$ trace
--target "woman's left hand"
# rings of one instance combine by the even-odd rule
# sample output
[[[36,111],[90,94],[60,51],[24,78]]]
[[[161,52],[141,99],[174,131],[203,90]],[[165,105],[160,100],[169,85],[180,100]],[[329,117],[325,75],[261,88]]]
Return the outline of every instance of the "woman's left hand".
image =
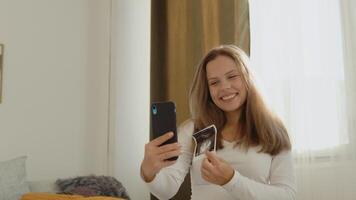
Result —
[[[216,184],[221,186],[224,185],[229,182],[232,178],[234,174],[234,170],[227,162],[220,158],[213,152],[206,152],[206,159],[205,157],[202,163],[201,172],[201,174],[203,179],[211,183]]]

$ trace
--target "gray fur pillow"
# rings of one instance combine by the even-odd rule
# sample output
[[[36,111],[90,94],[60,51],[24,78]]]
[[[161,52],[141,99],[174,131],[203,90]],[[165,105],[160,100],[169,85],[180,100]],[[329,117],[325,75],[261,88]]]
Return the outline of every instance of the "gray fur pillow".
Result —
[[[124,198],[129,200],[130,199],[125,189],[122,184],[113,177],[107,176],[97,176],[92,175],[88,176],[82,176],[74,178],[64,179],[59,179],[55,182],[59,186],[60,193],[67,194],[74,194],[86,196],[107,196]]]

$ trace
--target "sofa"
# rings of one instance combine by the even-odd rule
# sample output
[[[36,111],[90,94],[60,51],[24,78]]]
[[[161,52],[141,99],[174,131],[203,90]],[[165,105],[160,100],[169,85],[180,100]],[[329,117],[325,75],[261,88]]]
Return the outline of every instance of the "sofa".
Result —
[[[77,184],[78,179],[84,179],[88,182],[93,179],[101,179],[109,178],[110,180],[114,180],[121,185],[117,180],[112,177],[98,176],[91,176],[71,178],[58,181],[55,180],[27,181],[26,174],[26,168],[25,164],[26,160],[26,156],[22,156],[11,160],[0,161],[0,200],[65,200],[69,199],[73,200],[120,200],[120,198],[110,197],[112,193],[106,196],[100,196],[100,194],[108,194],[103,192],[106,190],[120,195],[117,191],[126,193],[125,188],[122,186],[121,188],[117,187],[113,188],[103,187],[103,184],[93,185],[99,187],[92,188]],[[63,184],[67,184],[72,183],[70,188],[63,189]],[[56,194],[62,191],[67,192],[67,194]],[[93,192],[93,191],[97,192],[89,194],[86,192]],[[76,191],[83,192],[78,194]]]

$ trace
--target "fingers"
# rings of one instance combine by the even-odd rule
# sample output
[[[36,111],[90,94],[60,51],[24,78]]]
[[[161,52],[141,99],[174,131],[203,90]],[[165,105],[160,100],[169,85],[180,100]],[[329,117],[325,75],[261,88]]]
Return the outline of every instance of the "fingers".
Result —
[[[202,175],[206,176],[204,177],[209,177],[209,173],[210,175],[209,171],[203,168],[201,170]]]
[[[209,177],[210,173],[208,171],[202,168],[201,171],[201,175],[204,180],[209,181],[210,179],[210,175]]]
[[[181,148],[180,144],[177,143],[169,144],[161,146],[160,145],[169,139],[173,136],[173,132],[169,132],[153,140],[145,145],[145,151],[144,158],[141,164],[142,170],[147,180],[152,180],[157,173],[163,168],[174,164],[177,161],[173,161],[167,160],[167,159],[178,156],[181,154]]]
[[[167,152],[181,149],[181,145],[178,143],[172,143],[174,144],[169,144],[162,146],[158,148],[157,153],[160,154]]]
[[[211,162],[208,162],[210,161],[206,158],[205,157],[203,161],[202,162],[202,166],[200,167],[210,173],[211,172],[215,171],[214,170],[214,167]]]
[[[205,154],[206,154],[207,158],[213,165],[217,165],[221,162],[219,158],[217,157],[215,153],[207,151]]]
[[[207,176],[211,175],[216,174],[216,167],[219,163],[218,157],[214,154],[210,152],[206,152],[207,156],[202,162],[202,167],[201,165],[202,174],[204,171],[205,176],[209,177]]]
[[[214,167],[211,163],[206,157],[202,162],[201,171],[201,175],[203,179],[209,182],[212,180],[212,177],[214,173],[215,172]]]
[[[169,132],[151,141],[150,143],[156,146],[158,146],[162,144],[169,139],[174,136],[173,132]]]
[[[179,149],[176,150],[165,152],[159,155],[160,160],[164,161],[164,160],[174,157],[179,156],[181,154],[181,150]]]

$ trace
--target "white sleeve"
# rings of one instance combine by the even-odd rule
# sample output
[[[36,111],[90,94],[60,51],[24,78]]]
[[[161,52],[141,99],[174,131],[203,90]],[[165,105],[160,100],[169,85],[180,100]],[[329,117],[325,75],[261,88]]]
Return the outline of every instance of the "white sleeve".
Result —
[[[182,147],[182,153],[179,157],[177,161],[174,165],[164,168],[159,172],[151,182],[146,183],[148,187],[150,192],[155,196],[160,199],[169,199],[173,197],[178,191],[184,179],[188,172],[191,165],[193,145],[192,136],[194,126],[192,122],[189,122],[178,129],[178,140]]]
[[[226,184],[222,186],[225,189],[234,197],[238,200],[296,200],[296,182],[292,156],[290,151],[285,151],[275,156],[272,160],[270,172],[270,183],[268,184],[261,183],[243,176],[239,172],[235,170],[235,173],[232,179]]]

